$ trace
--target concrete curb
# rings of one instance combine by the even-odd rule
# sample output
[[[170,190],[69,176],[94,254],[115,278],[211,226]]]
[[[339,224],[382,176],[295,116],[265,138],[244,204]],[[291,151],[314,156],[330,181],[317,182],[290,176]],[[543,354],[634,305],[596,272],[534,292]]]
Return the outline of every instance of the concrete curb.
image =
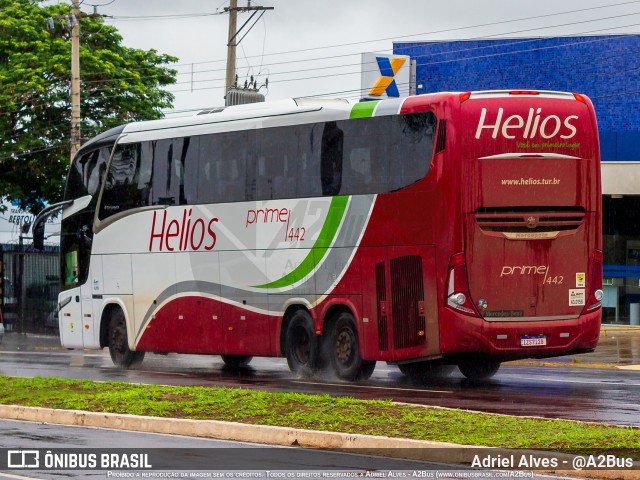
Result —
[[[377,436],[297,429],[284,427],[254,425],[212,420],[196,420],[139,416],[124,414],[103,413],[8,405],[0,405],[0,418],[6,419],[73,426],[90,427],[219,439],[224,440],[249,442],[283,446],[293,446],[340,451],[358,449],[358,453],[412,460],[452,464],[470,465],[478,449],[489,449],[494,456],[505,456],[524,453],[514,450]],[[562,470],[549,470],[545,472],[589,478],[636,480],[640,477],[639,470],[590,470],[586,471]],[[559,455],[541,451],[529,451],[537,457],[556,457]]]

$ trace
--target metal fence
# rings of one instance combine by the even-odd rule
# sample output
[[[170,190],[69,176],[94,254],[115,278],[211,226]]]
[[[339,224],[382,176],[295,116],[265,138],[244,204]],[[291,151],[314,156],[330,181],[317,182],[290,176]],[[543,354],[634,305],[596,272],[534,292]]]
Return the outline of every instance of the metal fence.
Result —
[[[57,249],[50,248],[42,252],[24,251],[18,245],[0,246],[0,277],[2,281],[1,306],[6,330],[24,333],[47,333],[58,334],[57,300],[59,289],[59,263]]]

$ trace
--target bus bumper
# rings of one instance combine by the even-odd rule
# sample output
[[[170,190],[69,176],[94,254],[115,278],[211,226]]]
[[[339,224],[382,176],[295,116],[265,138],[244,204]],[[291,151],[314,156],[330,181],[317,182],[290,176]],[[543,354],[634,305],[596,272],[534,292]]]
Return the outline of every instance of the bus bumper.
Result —
[[[597,345],[600,333],[601,315],[601,308],[572,320],[560,320],[509,322],[490,321],[480,318],[465,316],[445,308],[440,318],[441,346],[442,354],[450,355],[474,353],[492,356],[504,361],[528,358],[541,358],[566,355],[593,350]],[[531,340],[545,345],[526,346]]]

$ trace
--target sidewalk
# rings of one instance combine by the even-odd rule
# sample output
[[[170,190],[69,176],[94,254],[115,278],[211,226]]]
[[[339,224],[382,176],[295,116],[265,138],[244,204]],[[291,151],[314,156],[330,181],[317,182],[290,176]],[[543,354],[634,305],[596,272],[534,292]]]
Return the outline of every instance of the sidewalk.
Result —
[[[581,354],[541,359],[529,359],[509,363],[513,365],[531,365],[597,368],[614,368],[634,370],[640,370],[640,327],[603,325],[601,331],[599,342],[594,352]]]

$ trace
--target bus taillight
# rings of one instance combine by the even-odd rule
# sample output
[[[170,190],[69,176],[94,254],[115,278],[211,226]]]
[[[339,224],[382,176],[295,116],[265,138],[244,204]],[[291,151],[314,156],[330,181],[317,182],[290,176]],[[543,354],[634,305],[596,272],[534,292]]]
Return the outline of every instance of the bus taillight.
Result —
[[[447,307],[472,316],[480,317],[473,304],[469,293],[468,278],[465,255],[461,251],[451,256],[448,272],[447,283]]]
[[[587,103],[586,100],[583,95],[577,93],[573,93],[574,98],[579,101],[586,104]]]
[[[601,306],[603,298],[602,270],[603,260],[603,254],[601,250],[594,250],[592,258],[591,287],[587,303],[585,307],[585,312],[589,312],[594,310]]]

